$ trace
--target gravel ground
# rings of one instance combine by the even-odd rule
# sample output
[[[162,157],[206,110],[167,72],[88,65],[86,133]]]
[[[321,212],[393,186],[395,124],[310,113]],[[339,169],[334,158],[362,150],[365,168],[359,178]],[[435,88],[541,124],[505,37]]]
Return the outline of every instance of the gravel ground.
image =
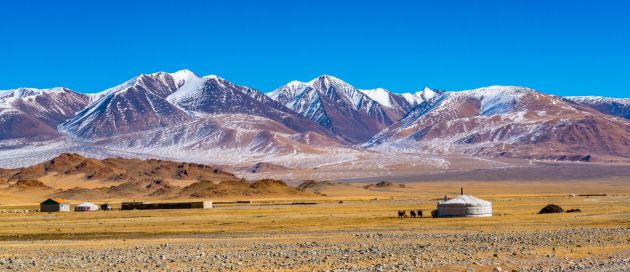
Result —
[[[515,232],[412,233],[401,231],[363,232],[335,231],[308,233],[261,233],[238,235],[205,234],[178,236],[161,236],[148,239],[135,238],[112,240],[80,240],[10,241],[0,242],[0,271],[244,271],[415,271],[430,270],[453,271],[630,271],[630,228],[581,228],[553,231]]]

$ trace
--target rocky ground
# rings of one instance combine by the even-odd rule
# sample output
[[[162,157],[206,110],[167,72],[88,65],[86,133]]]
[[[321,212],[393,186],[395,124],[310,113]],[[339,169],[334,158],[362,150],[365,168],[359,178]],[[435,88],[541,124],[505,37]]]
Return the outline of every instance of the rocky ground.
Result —
[[[8,241],[0,242],[0,271],[58,271],[62,270],[85,271],[327,271],[421,271],[425,270],[458,271],[630,271],[630,227],[618,228],[579,228],[550,231],[498,232],[484,232],[414,233],[406,231],[335,231],[300,233],[206,234],[144,238],[87,240]]]

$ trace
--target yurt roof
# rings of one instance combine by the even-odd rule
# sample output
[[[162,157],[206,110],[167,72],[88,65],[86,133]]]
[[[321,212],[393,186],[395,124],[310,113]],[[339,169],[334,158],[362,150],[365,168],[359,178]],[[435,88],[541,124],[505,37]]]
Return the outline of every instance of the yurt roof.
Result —
[[[447,201],[442,200],[437,203],[440,205],[458,205],[477,206],[482,206],[491,205],[491,202],[480,199],[473,196],[467,195],[461,195],[454,198],[446,200]]]
[[[98,206],[94,204],[89,202],[85,202],[83,203],[82,203],[76,206],[82,206],[80,207],[87,206]]]

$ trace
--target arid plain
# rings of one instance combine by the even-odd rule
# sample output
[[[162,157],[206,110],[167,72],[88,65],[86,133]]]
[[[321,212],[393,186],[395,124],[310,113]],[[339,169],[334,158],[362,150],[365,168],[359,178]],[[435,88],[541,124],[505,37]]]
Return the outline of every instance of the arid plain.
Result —
[[[495,169],[465,169],[461,171],[429,172],[412,175],[404,169],[389,176],[348,180],[341,176],[339,180],[319,181],[304,187],[301,194],[234,196],[214,196],[213,201],[251,200],[251,204],[216,204],[216,208],[205,210],[103,211],[85,213],[15,213],[21,209],[36,209],[36,205],[12,204],[8,196],[1,196],[2,212],[0,220],[0,270],[19,271],[61,270],[118,271],[354,271],[627,271],[630,267],[630,184],[627,166],[569,163]],[[494,216],[483,218],[429,218],[430,211],[435,209],[436,201],[446,194],[453,196],[458,194],[461,186],[467,193],[493,202]],[[536,214],[541,208],[550,202],[566,209],[579,208],[581,213]],[[397,210],[420,210],[424,211],[425,218],[397,218]],[[366,186],[382,179],[393,181],[391,186]],[[265,175],[281,175],[284,170],[268,170]],[[606,194],[606,196],[578,196],[581,194]],[[532,175],[526,175],[528,167]]]

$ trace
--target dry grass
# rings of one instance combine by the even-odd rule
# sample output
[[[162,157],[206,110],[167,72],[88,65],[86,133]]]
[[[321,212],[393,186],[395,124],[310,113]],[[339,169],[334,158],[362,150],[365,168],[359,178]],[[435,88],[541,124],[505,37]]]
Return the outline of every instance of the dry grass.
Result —
[[[617,228],[630,226],[630,187],[620,182],[528,183],[509,182],[501,183],[468,182],[463,185],[467,193],[492,201],[495,216],[484,218],[448,218],[398,219],[395,211],[423,209],[427,216],[435,206],[435,199],[446,193],[455,194],[463,183],[414,183],[405,188],[374,190],[362,189],[360,184],[333,186],[327,191],[328,197],[310,197],[280,196],[254,199],[253,205],[220,205],[216,208],[207,210],[104,211],[84,213],[60,213],[0,214],[0,248],[6,249],[5,256],[36,256],[40,250],[70,249],[97,249],[132,248],[139,245],[155,247],[164,243],[179,245],[196,245],[200,242],[211,246],[214,253],[246,251],[255,243],[290,244],[315,241],[329,245],[357,246],[351,233],[382,233],[399,234],[412,233],[437,234],[460,233],[526,233],[597,227]],[[590,244],[580,248],[572,247],[553,249],[549,246],[539,246],[522,261],[532,262],[551,253],[560,258],[581,258],[591,256],[604,259],[610,254],[630,252],[630,244],[617,242],[604,245]],[[574,213],[537,215],[538,211],[550,202],[566,208],[580,208],[582,213]],[[412,241],[382,240],[383,243],[420,243],[435,244],[444,243],[443,239],[430,238],[434,240]],[[606,197],[568,197],[568,193],[594,193],[609,193]],[[396,262],[396,258],[367,260],[356,265]],[[465,267],[455,266],[433,267],[445,271],[464,271]],[[492,252],[477,252],[475,258],[492,258]],[[318,202],[318,205],[287,205],[296,201]],[[305,267],[301,271],[319,270],[324,267]],[[491,270],[489,266],[478,266],[480,271]],[[36,206],[3,207],[4,208],[33,208]],[[233,200],[245,198],[232,197],[220,200]],[[516,268],[516,264],[504,266]],[[456,254],[452,257],[465,258]]]
[[[396,219],[396,210],[424,209],[426,217],[435,206],[434,201],[426,199],[363,200],[347,201],[339,205],[334,201],[319,201],[319,205],[280,205],[280,200],[269,200],[265,203],[257,202],[249,206],[222,206],[208,210],[165,210],[143,211],[122,211],[79,213],[66,213],[0,214],[0,237],[20,235],[25,237],[68,238],[75,236],[122,235],[208,233],[288,232],[305,232],[335,230],[403,230],[429,232],[434,231],[464,231],[468,230],[499,231],[509,231],[557,229],[581,227],[608,227],[630,225],[630,196],[626,195],[603,197],[582,197],[519,195],[507,196],[498,195],[485,197],[494,203],[494,216],[489,218],[411,219]],[[583,213],[544,215],[535,214],[547,203],[554,203],[566,208],[579,208]]]

